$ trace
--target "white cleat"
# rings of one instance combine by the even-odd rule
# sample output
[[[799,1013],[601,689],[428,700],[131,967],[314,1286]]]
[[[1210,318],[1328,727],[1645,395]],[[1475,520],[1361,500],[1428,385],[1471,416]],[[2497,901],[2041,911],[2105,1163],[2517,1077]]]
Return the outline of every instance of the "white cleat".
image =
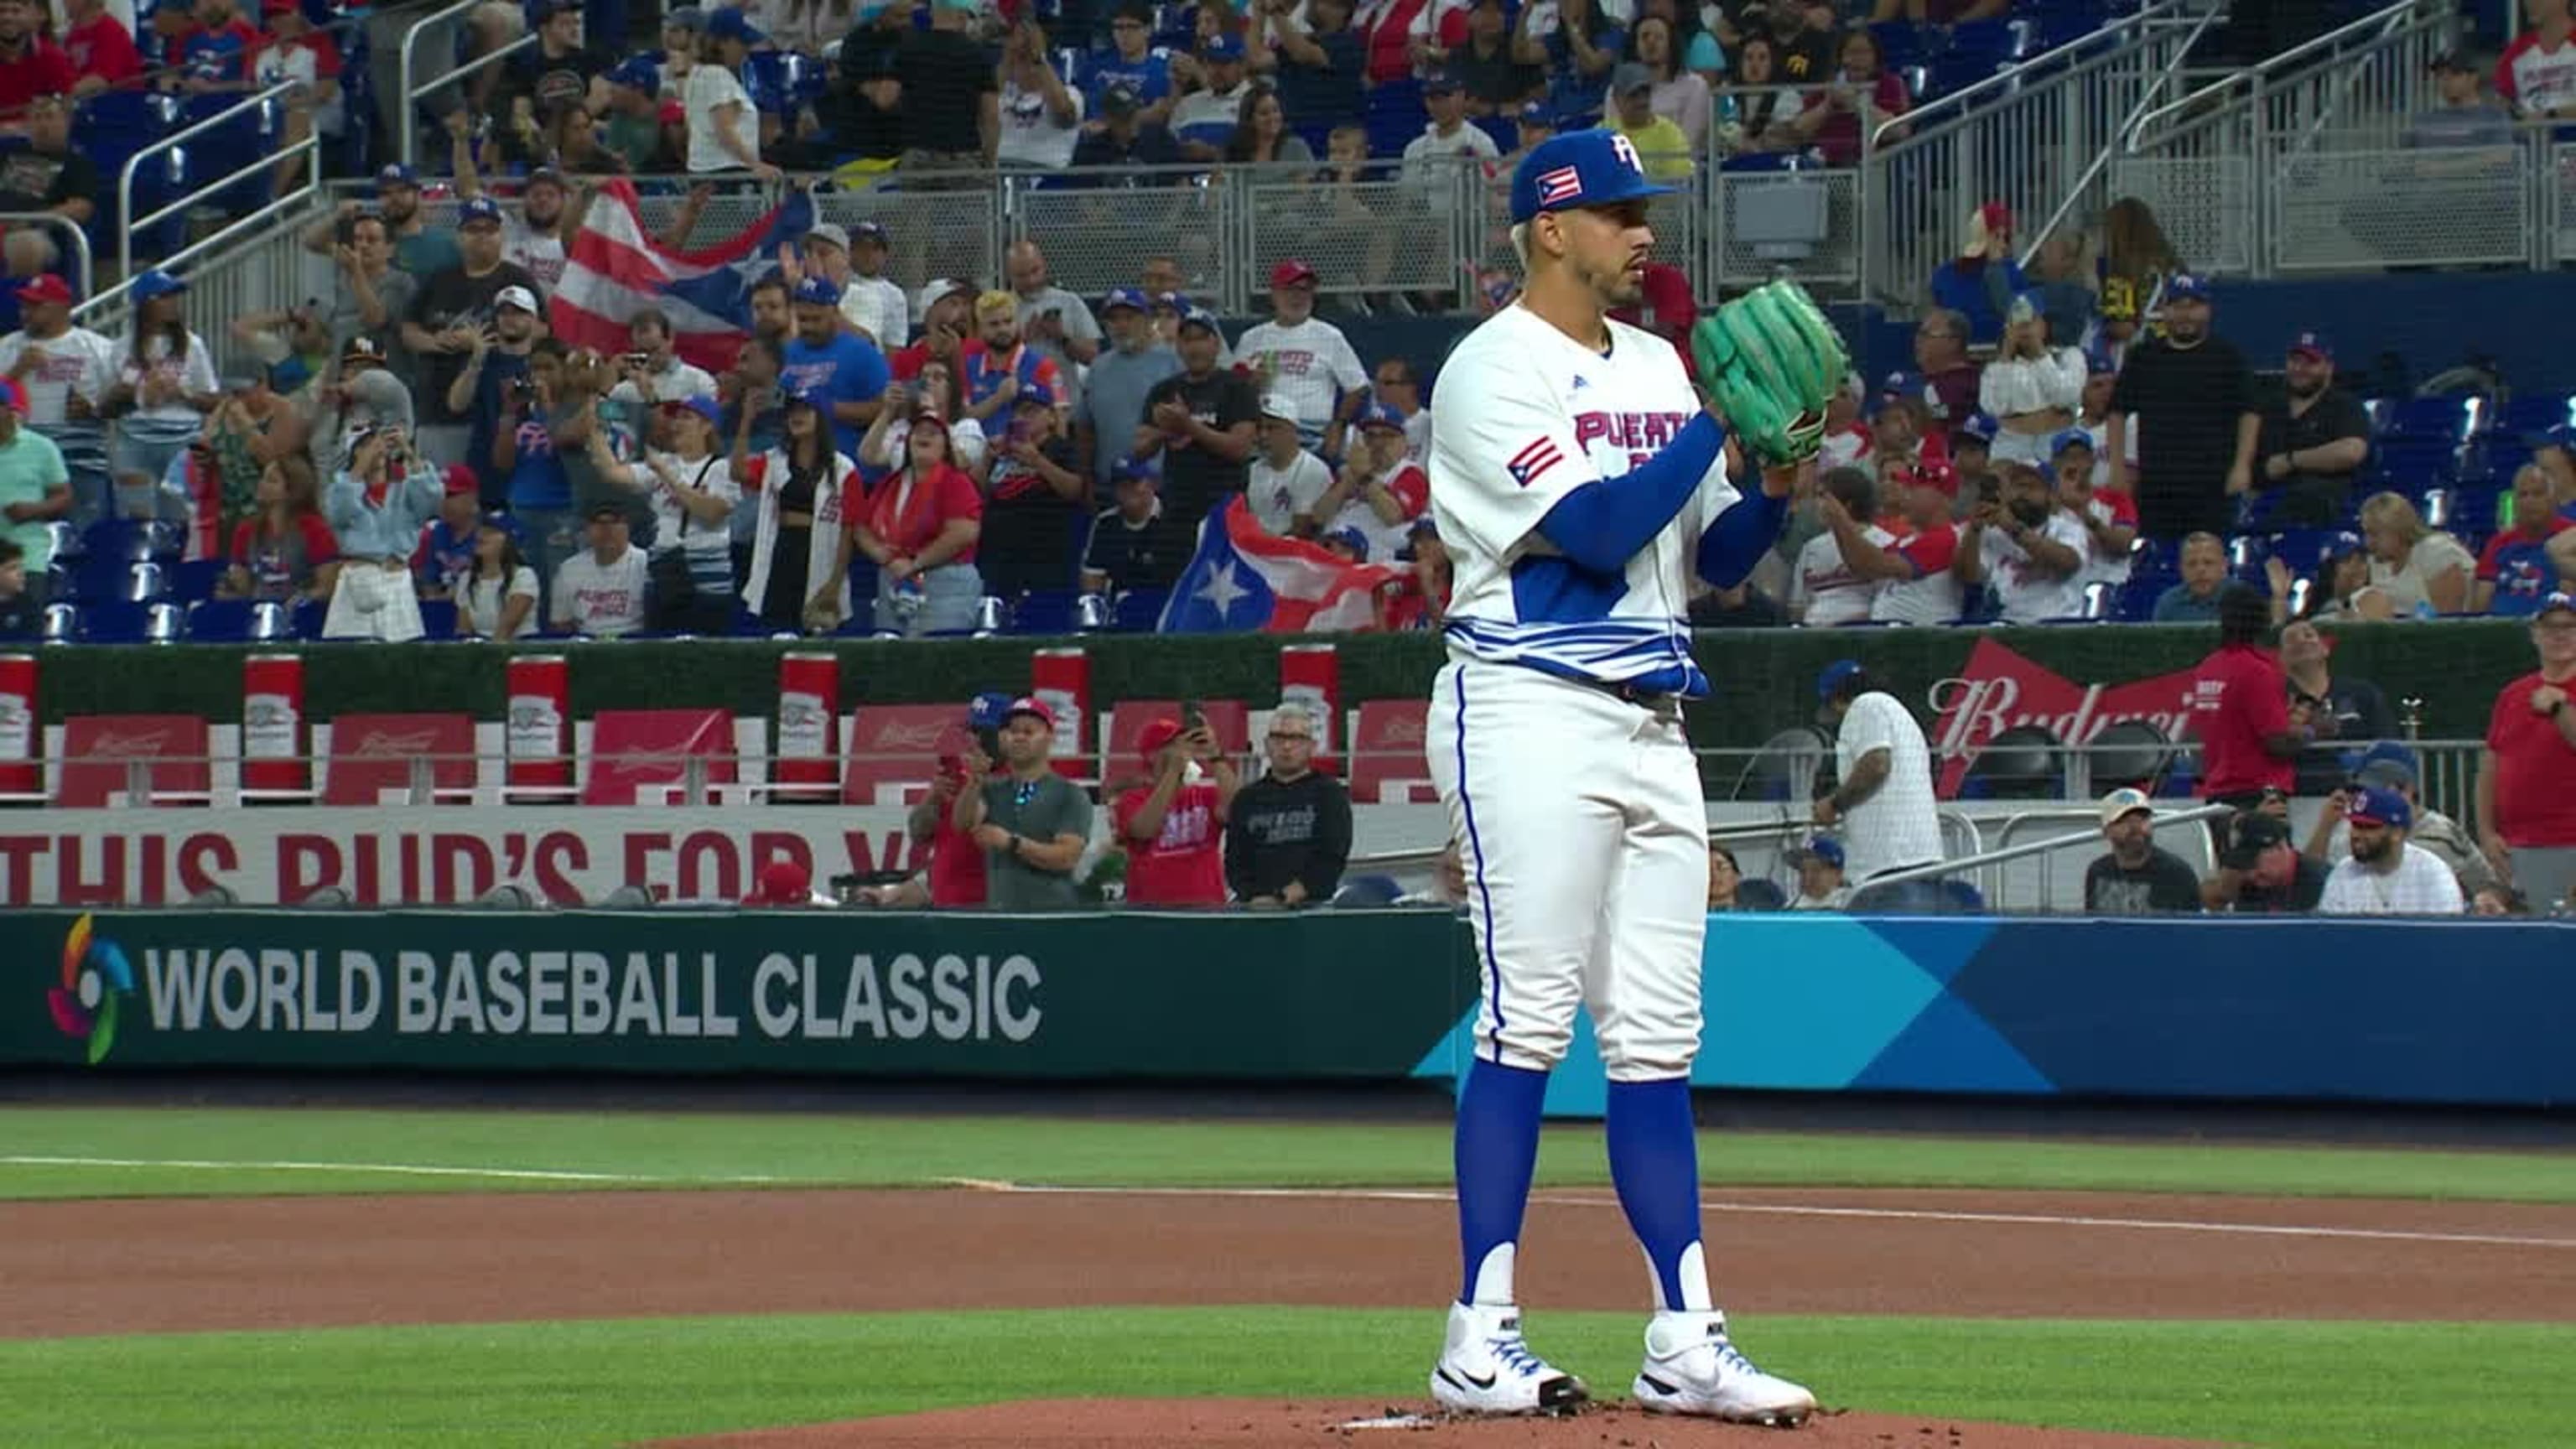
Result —
[[[1530,1351],[1521,1332],[1518,1307],[1475,1306],[1453,1303],[1450,1308],[1444,1349],[1429,1379],[1432,1396],[1442,1408],[1453,1412],[1496,1415],[1529,1414],[1570,1410],[1587,1400],[1589,1392],[1580,1380],[1553,1367]]]
[[[1646,1330],[1646,1357],[1632,1389],[1641,1406],[1652,1412],[1705,1416],[1729,1422],[1795,1427],[1817,1409],[1817,1399],[1807,1388],[1761,1371],[1730,1343],[1722,1312],[1658,1312]]]

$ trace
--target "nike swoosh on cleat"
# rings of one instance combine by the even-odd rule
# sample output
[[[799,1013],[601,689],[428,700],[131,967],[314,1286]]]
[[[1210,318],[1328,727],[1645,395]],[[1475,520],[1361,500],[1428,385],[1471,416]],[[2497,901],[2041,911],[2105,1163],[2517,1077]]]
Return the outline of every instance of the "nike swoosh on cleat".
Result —
[[[1673,1395],[1678,1393],[1677,1387],[1649,1376],[1640,1374],[1639,1381],[1662,1395]]]
[[[1444,1367],[1438,1370],[1440,1377],[1461,1389],[1471,1388],[1481,1391],[1490,1391],[1498,1381],[1498,1375],[1489,1374],[1480,1378],[1472,1375],[1454,1374]]]

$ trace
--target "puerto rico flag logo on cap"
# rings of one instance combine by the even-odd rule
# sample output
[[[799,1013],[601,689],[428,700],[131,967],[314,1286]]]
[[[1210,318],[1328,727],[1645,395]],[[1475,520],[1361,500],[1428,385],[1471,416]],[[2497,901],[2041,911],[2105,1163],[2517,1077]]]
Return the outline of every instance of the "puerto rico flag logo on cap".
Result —
[[[1579,168],[1575,166],[1565,166],[1539,175],[1535,182],[1537,205],[1542,208],[1553,207],[1580,196],[1582,192],[1582,180]]]
[[[92,916],[84,914],[75,921],[66,937],[62,957],[62,985],[47,990],[48,1005],[58,1030],[67,1036],[85,1039],[88,1064],[97,1065],[113,1049],[118,1021],[118,998],[134,991],[134,976],[125,954],[115,942],[94,937]]]

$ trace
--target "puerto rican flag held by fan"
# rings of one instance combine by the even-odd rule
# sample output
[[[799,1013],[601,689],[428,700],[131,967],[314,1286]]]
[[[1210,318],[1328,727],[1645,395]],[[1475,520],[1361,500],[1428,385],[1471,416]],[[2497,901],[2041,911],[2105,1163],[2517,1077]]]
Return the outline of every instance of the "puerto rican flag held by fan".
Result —
[[[664,248],[641,219],[639,195],[631,181],[620,178],[602,182],[572,243],[562,280],[550,305],[550,329],[569,346],[613,355],[628,349],[630,320],[641,310],[658,307],[672,322],[676,353],[685,361],[715,374],[731,369],[749,336],[749,290],[774,264],[782,243],[799,242],[815,221],[811,196],[800,190],[734,237],[696,252]]]
[[[1349,562],[1311,543],[1266,532],[1238,494],[1222,511],[1201,523],[1197,548],[1172,591],[1158,627],[1162,632],[1349,632],[1373,629],[1376,619],[1375,600],[1378,589],[1399,579],[1406,570],[1393,565]]]

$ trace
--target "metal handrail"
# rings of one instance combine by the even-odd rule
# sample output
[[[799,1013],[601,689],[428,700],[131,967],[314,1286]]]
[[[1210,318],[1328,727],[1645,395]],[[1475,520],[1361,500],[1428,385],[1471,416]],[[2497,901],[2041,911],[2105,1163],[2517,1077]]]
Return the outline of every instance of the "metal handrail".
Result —
[[[1873,875],[1864,883],[1869,887],[1956,875],[1990,866],[2064,849],[2100,845],[2103,836],[2097,829],[2010,846],[2001,846],[1965,857]],[[2187,823],[2232,816],[2236,812],[2232,806],[2208,805],[2169,813],[2158,811],[2154,822],[2159,825]]]
[[[69,234],[78,263],[78,278],[74,292],[85,296],[95,280],[94,258],[90,242],[83,227],[53,211],[21,213],[0,213],[0,226],[13,227],[34,225]]]
[[[2114,133],[2115,140],[2100,151],[2067,189],[2062,201],[2033,233],[2018,262],[2027,269],[2053,231],[2065,218],[2122,148],[2122,142],[2143,112],[2179,74],[2192,48],[2223,12],[2214,9],[2203,15],[2176,49],[2174,58],[2149,86]]]
[[[1916,128],[1917,135],[1926,119],[1940,119],[1946,109],[1969,110],[1967,102],[2020,82],[2029,70],[2050,64],[2078,50],[2092,48],[2128,29],[2144,30],[2151,22],[2160,22],[2180,14],[2187,0],[2158,0],[2137,13],[2001,69],[1994,74],[1878,124],[1868,138],[1872,151],[1887,145],[1890,130],[1901,125]],[[2121,48],[2116,42],[2109,48],[2115,52]]]
[[[2141,138],[2160,120],[2249,82],[2258,85],[2312,55],[2332,48],[2345,40],[2375,30],[2383,37],[2394,33],[2418,12],[2430,13],[2425,0],[2396,0],[2390,5],[2265,59],[2257,64],[2237,70],[2188,93],[2138,119],[2122,138],[2122,149],[2130,154],[2139,154]]]
[[[428,28],[479,9],[487,0],[459,0],[413,22],[404,32],[398,55],[398,88],[400,108],[397,125],[402,163],[407,166],[417,163],[417,127],[415,114],[419,101],[432,91],[476,73],[538,43],[535,28],[483,56],[450,69],[420,85],[414,84],[415,54],[419,38]]]
[[[312,157],[307,189],[319,186],[319,134],[308,134],[304,139],[273,154],[261,156],[217,182],[205,185],[143,218],[133,215],[133,186],[142,166],[196,136],[206,133],[239,116],[283,100],[300,89],[300,83],[287,81],[259,92],[144,146],[127,160],[120,173],[118,187],[119,216],[125,219],[119,243],[120,280],[116,287],[89,300],[93,306],[123,293],[132,284],[135,234],[193,204],[201,196],[234,184],[257,172],[273,172],[280,161],[300,153]],[[162,260],[167,267],[254,222],[260,221],[290,198],[280,198],[213,236]]]

